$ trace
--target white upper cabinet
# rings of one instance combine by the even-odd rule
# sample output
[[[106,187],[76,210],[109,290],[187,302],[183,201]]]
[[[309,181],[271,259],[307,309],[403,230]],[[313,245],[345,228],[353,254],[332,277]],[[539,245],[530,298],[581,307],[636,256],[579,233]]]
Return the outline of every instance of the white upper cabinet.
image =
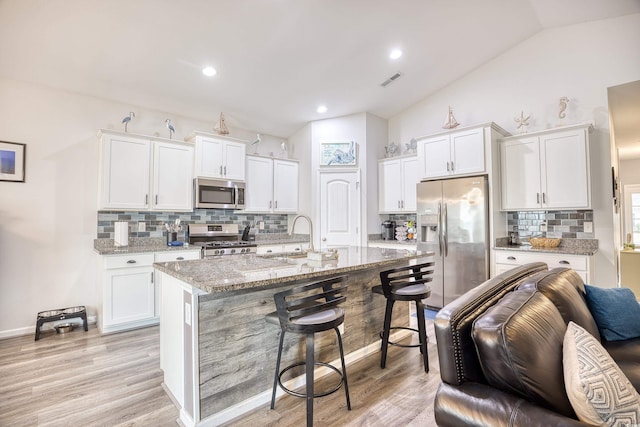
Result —
[[[389,213],[412,212],[416,212],[416,185],[420,180],[419,163],[417,157],[413,156],[411,157],[380,160],[378,166],[379,204],[379,213]]]
[[[116,210],[163,210],[192,211],[193,171],[193,145],[139,135],[134,135],[111,131],[101,131],[99,194],[98,208]]]
[[[484,130],[483,126],[469,129],[464,129],[422,138],[417,142],[418,157],[420,164],[420,178],[426,179],[485,173],[485,151]]]
[[[296,213],[298,209],[298,190],[299,168],[298,162],[290,160],[269,158],[260,156],[248,155],[246,159],[245,211],[254,212]]]
[[[218,135],[197,132],[190,136],[187,140],[195,143],[196,150],[195,157],[195,176],[202,177],[245,181],[245,163],[246,141]]]
[[[591,126],[587,124],[561,128],[505,138],[500,143],[502,199],[502,210],[569,209],[591,209],[590,184],[589,134]]]

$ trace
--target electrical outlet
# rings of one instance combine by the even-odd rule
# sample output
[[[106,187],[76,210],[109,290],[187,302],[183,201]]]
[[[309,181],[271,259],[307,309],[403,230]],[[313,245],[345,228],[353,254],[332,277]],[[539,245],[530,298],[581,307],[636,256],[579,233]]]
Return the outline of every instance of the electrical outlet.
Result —
[[[264,221],[260,221],[259,224],[259,230],[264,230]]]
[[[545,223],[541,223],[540,226],[540,231],[543,232],[547,232],[547,224]]]
[[[146,223],[144,222],[139,222],[138,225],[138,231],[141,232],[145,232],[146,230]]]
[[[584,222],[583,226],[584,228],[584,232],[587,233],[593,233],[593,223],[589,221],[590,222]]]

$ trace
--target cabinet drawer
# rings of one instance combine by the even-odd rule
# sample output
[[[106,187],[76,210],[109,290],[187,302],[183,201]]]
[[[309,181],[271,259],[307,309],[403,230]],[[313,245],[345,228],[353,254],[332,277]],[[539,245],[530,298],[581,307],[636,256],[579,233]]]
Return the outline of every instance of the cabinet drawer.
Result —
[[[587,270],[587,257],[579,255],[556,254],[542,253],[526,253],[503,251],[496,251],[495,262],[499,264],[506,264],[516,266],[534,262],[543,262],[547,264],[550,269],[561,267],[567,267],[576,270]]]
[[[146,253],[144,254],[131,254],[123,255],[105,256],[105,269],[126,268],[141,267],[148,266],[152,265],[154,261],[154,253]]]
[[[186,260],[191,260],[200,259],[201,254],[199,250],[194,250],[192,251],[177,251],[159,252],[155,254],[155,262],[166,262]]]

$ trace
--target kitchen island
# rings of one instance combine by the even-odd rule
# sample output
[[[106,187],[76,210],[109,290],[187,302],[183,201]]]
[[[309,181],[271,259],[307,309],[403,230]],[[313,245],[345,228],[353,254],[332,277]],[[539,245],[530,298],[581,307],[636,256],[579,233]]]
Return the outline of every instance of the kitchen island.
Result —
[[[348,293],[345,305],[344,346],[348,364],[379,350],[379,333],[384,318],[385,298],[371,293],[371,288],[379,283],[379,272],[399,266],[417,263],[431,257],[432,253],[391,249],[359,247],[337,248],[337,260],[315,261],[300,257],[241,255],[177,262],[156,263],[157,278],[160,282],[160,337],[161,367],[164,372],[164,386],[180,408],[180,422],[187,426],[219,424],[269,402],[277,353],[279,327],[265,322],[265,315],[275,310],[273,299],[274,293],[305,283],[339,275],[347,275]],[[338,358],[334,333],[318,335],[317,360],[333,361]],[[283,366],[301,358],[300,336],[286,334]],[[409,325],[409,304],[399,304],[394,311],[394,324]]]

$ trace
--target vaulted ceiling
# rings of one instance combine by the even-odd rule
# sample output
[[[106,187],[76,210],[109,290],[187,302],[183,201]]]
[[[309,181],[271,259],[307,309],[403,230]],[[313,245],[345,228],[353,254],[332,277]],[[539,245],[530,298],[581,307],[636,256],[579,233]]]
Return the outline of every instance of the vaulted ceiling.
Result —
[[[543,29],[640,12],[639,0],[393,0],[58,0],[0,0],[0,76],[43,85],[213,122],[224,111],[227,125],[284,137],[289,136],[309,121],[366,111],[388,119]],[[218,75],[206,78],[201,71],[206,64],[215,67]],[[404,53],[398,60],[390,60],[389,51],[399,47]],[[400,77],[384,88],[381,83],[397,72]],[[327,114],[315,112],[319,104],[327,105]]]

